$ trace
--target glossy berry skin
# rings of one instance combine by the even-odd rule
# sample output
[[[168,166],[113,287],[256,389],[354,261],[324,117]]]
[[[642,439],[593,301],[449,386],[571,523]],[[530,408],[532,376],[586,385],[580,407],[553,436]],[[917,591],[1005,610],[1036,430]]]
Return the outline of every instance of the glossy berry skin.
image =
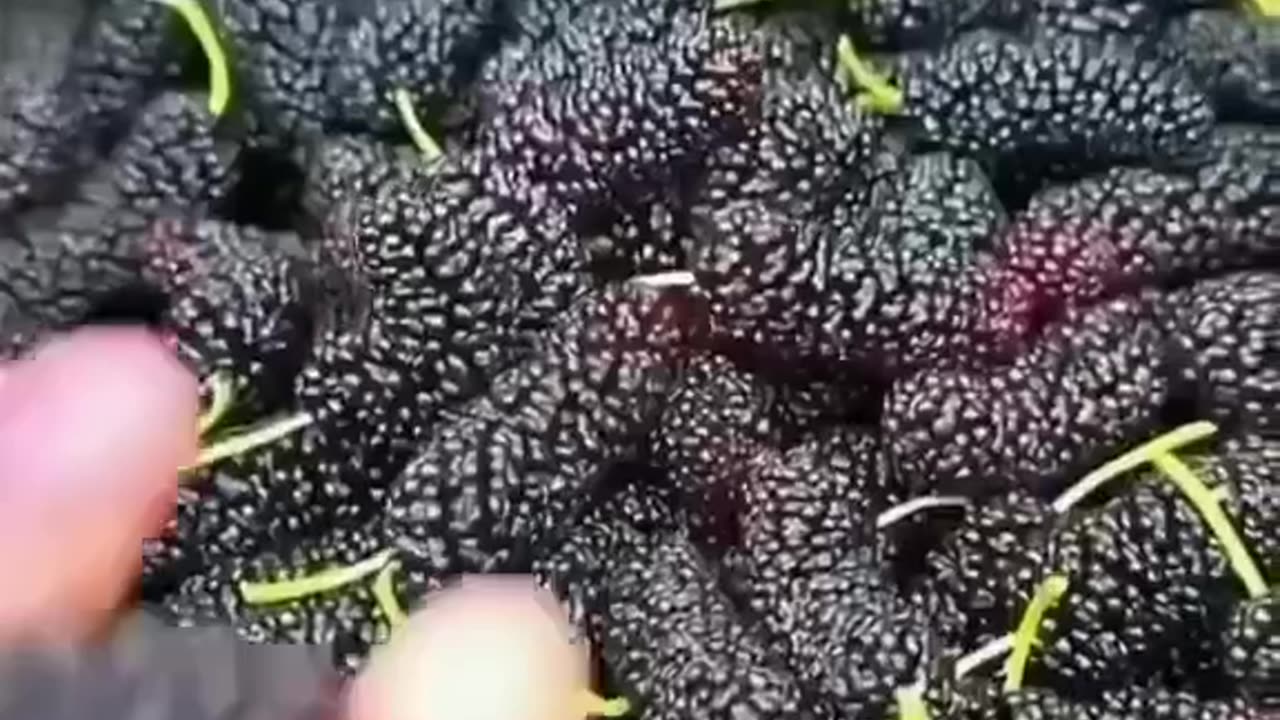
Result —
[[[10,119],[8,131],[0,135],[0,217],[45,202],[66,200],[65,189],[75,176],[109,153],[116,141],[127,134],[136,114],[174,76],[187,45],[173,41],[176,15],[162,3],[136,3],[125,0],[110,0],[97,4],[83,15],[64,73],[49,87],[36,89],[33,95],[23,98]]]
[[[1001,268],[1035,287],[1037,312],[1052,317],[1065,306],[1092,304],[1109,296],[1271,262],[1277,252],[1280,157],[1270,147],[1266,136],[1243,128],[1219,129],[1210,139],[1214,148],[1204,163],[1183,170],[1120,166],[1078,181],[1051,186],[1033,195],[1027,208],[1016,215],[1005,230],[994,237],[992,252]]]
[[[1196,10],[1170,19],[1162,33],[1150,40],[1152,50],[1175,62],[1184,63],[1195,80],[1212,98],[1217,117],[1224,122],[1275,123],[1280,114],[1280,100],[1270,62],[1280,45],[1280,40],[1271,24],[1225,8],[1209,8]]]
[[[614,569],[614,559],[634,546],[637,533],[651,534],[679,532],[683,524],[676,513],[677,501],[667,485],[648,468],[622,465],[599,483],[598,500],[580,517],[566,524],[559,537],[534,553],[530,568],[535,577],[561,599],[577,637],[598,646],[603,641],[606,625],[606,576]]]
[[[383,530],[387,543],[397,548],[407,570],[431,576],[501,570],[536,552],[582,511],[608,466],[632,455],[663,409],[687,352],[683,347],[702,330],[696,308],[678,294],[622,289],[587,298],[573,308],[560,328],[540,339],[528,359],[496,379],[484,396],[466,407],[460,420],[442,425],[399,475],[387,493]]]
[[[800,678],[832,701],[842,717],[880,717],[892,706],[894,689],[911,683],[924,669],[934,648],[924,609],[898,596],[874,532],[874,516],[894,499],[895,488],[877,436],[845,428],[819,434],[785,453],[760,451],[740,472],[742,552],[741,579],[746,604],[761,621],[777,651],[788,659]]]
[[[216,558],[206,553],[214,568],[189,577],[169,604],[170,612],[192,623],[228,619],[253,639],[337,643],[339,664],[356,667],[370,644],[384,640],[389,627],[366,582],[279,606],[249,607],[236,596],[232,582],[247,578],[266,580],[314,573],[328,565],[352,565],[387,548],[394,551],[401,570],[395,585],[400,602],[411,608],[424,593],[458,573],[527,571],[532,561],[564,550],[565,536],[589,506],[611,465],[632,456],[660,411],[682,359],[683,345],[699,327],[685,300],[660,293],[618,288],[578,303],[558,326],[539,338],[529,356],[494,380],[485,393],[450,413],[434,431],[425,435],[415,456],[384,490],[372,495],[366,487],[319,487],[301,477],[276,476],[295,492],[327,493],[333,500],[313,505],[310,518],[274,516],[261,550]],[[222,510],[223,499],[214,494],[198,518],[208,523],[220,516],[236,521],[234,506]],[[310,446],[306,433],[283,446],[306,452]],[[376,513],[348,507],[355,502],[372,502]],[[223,536],[236,525],[221,525]],[[570,590],[588,595],[590,587]]]
[[[723,356],[708,354],[695,358],[683,373],[680,384],[673,391],[649,443],[649,461],[666,470],[667,481],[677,491],[684,520],[692,539],[706,550],[735,545],[738,539],[737,514],[740,508],[742,479],[755,455],[763,448],[778,444],[783,433],[777,411],[775,391],[762,377],[736,366]]]
[[[1270,272],[1236,272],[1198,283],[1161,298],[1155,308],[1166,331],[1166,352],[1173,357],[1178,393],[1204,417],[1236,431],[1273,434],[1280,423],[1275,396],[1280,392],[1280,377],[1276,371],[1280,350],[1280,275]]]
[[[4,286],[8,298],[0,323],[4,354],[11,356],[22,353],[41,333],[56,331],[106,316],[116,320],[155,322],[154,297],[160,292],[144,274],[153,222],[163,219],[198,217],[215,212],[226,200],[237,182],[235,137],[220,130],[200,95],[171,92],[159,95],[141,107],[125,135],[112,147],[109,157],[82,175],[69,193],[75,198],[54,208],[20,214],[0,226],[0,235],[6,235]]]
[[[320,279],[316,268],[301,257],[298,239],[287,234],[272,236],[253,228],[218,222],[174,218],[156,222],[148,232],[146,275],[169,299],[160,325],[170,331],[177,352],[203,380],[220,371],[230,373],[234,387],[236,412],[256,418],[287,406],[293,401],[290,388],[309,351],[313,333],[323,320],[324,303],[319,300]]]
[[[522,210],[484,193],[466,171],[453,164],[434,173],[407,172],[379,186],[373,195],[351,197],[330,222],[330,233],[310,252],[318,270],[310,276],[321,286],[339,290],[325,298],[331,307],[308,307],[315,320],[305,354],[289,379],[289,413],[306,412],[313,422],[297,434],[222,461],[204,472],[210,479],[224,474],[242,480],[231,485],[204,482],[196,515],[211,518],[191,526],[180,520],[177,536],[212,562],[323,532],[330,522],[362,523],[377,515],[383,494],[446,409],[478,394],[492,374],[511,366],[530,343],[570,301],[577,288],[569,242],[553,208],[537,213],[528,205]],[[228,504],[242,520],[225,523]],[[228,543],[211,539],[228,532]]]
[[[912,484],[914,494],[958,494],[981,498],[1016,489],[1048,497],[1063,489],[1068,479],[1113,455],[1131,438],[1153,431],[1172,390],[1161,333],[1144,304],[1126,297],[1083,310],[1055,325],[1010,364],[928,370],[895,382],[885,405],[885,423],[893,445],[893,457]]]
[[[965,638],[964,645],[971,648],[1013,628],[1037,584],[1051,572],[1070,577],[1070,590],[1047,618],[1042,633],[1043,649],[1033,656],[1028,682],[1055,689],[1074,698],[1101,698],[1105,692],[1122,690],[1137,682],[1139,672],[1170,679],[1200,676],[1213,654],[1204,652],[1225,625],[1228,599],[1239,595],[1239,584],[1205,524],[1172,484],[1153,472],[1143,472],[1135,486],[1097,508],[1057,517],[1044,503],[1024,497],[978,509],[929,559],[928,578],[919,589],[923,601],[943,603],[944,637]],[[1276,499],[1269,489],[1274,468],[1275,446],[1256,438],[1227,442],[1220,452],[1191,460],[1192,466],[1211,487],[1230,486],[1235,494],[1223,504],[1265,575],[1276,562],[1276,542],[1260,529],[1276,511]]]
[[[678,12],[668,33],[646,42],[614,47],[604,45],[588,56],[608,58],[600,70],[584,74],[573,61],[567,76],[554,83],[535,75],[531,81],[506,88],[493,98],[493,108],[476,141],[478,158],[484,163],[487,189],[517,196],[531,188],[544,188],[550,197],[580,214],[607,199],[625,207],[651,196],[687,162],[695,162],[704,149],[738,133],[754,113],[760,82],[755,50],[736,28],[712,22],[702,11]]]
[[[1127,55],[1125,50],[1072,35],[1050,35],[1027,43],[999,31],[980,30],[963,36],[936,54],[906,61],[902,67],[903,113],[921,124],[923,136],[948,148],[987,157],[1069,152],[1083,160],[1114,162],[1129,160],[1169,162],[1201,151],[1215,117],[1207,98],[1185,74],[1160,62]]]
[[[850,24],[855,30],[859,47],[880,51],[890,51],[926,47],[936,47],[960,29],[960,16],[972,13],[972,7],[979,4],[962,0],[950,0],[938,3],[922,2],[918,0],[879,0],[875,2],[850,5]]]
[[[1005,717],[1015,720],[1063,720],[1080,718],[1086,720],[1136,720],[1150,718],[1154,720],[1261,720],[1266,717],[1242,699],[1219,701],[1203,701],[1188,693],[1172,692],[1160,689],[1150,690],[1136,688],[1132,690],[1110,693],[1100,702],[1086,702],[1076,701],[1039,689],[1029,689],[1013,695],[1004,705],[1008,709],[993,707],[979,717],[986,718]]]
[[[234,59],[241,108],[245,111],[253,145],[278,150],[317,139],[329,132],[356,132],[388,137],[402,136],[402,129],[393,94],[401,89],[413,92],[417,111],[431,117],[449,107],[476,69],[476,57],[485,53],[492,40],[491,28],[495,9],[492,1],[460,0],[427,3],[420,0],[380,0],[368,3],[334,3],[311,0],[284,3],[267,0],[231,0],[220,6],[219,21]]]
[[[402,132],[402,122],[394,103],[394,92],[404,89],[413,93],[416,112],[424,118],[442,117],[479,70],[480,61],[496,44],[496,18],[501,4],[492,0],[378,0],[361,9],[360,17],[343,33],[336,46],[334,61],[325,80],[325,97],[331,105],[332,126],[386,135]]]
[[[736,198],[717,206],[714,192],[708,195],[706,214],[697,218],[689,257],[701,286],[711,297],[714,332],[727,342],[743,344],[791,362],[815,362],[856,369],[863,375],[883,379],[896,377],[922,365],[999,359],[1008,355],[1026,332],[1027,284],[978,251],[1003,223],[1003,209],[978,165],[947,154],[912,157],[899,169],[888,159],[883,170],[867,169],[862,178],[807,178],[800,168],[818,174],[822,166],[816,159],[778,164],[798,174],[764,172],[759,176],[726,172],[724,182],[745,182],[747,189],[759,188],[760,198]],[[824,204],[812,198],[792,202],[787,190],[803,182],[831,196]],[[872,140],[864,146],[846,140],[859,149],[855,156],[872,165],[878,161]],[[958,189],[966,201],[953,200],[950,194]]]
[[[1223,639],[1226,674],[1246,698],[1260,708],[1273,712],[1280,706],[1280,604],[1273,593],[1256,599],[1241,600],[1231,615],[1230,622]]]
[[[875,512],[893,503],[897,489],[884,457],[881,437],[855,428],[834,428],[814,435],[784,453],[768,447],[759,449],[739,473],[741,548],[748,571],[749,604],[779,638],[789,635],[792,599],[804,597],[809,578],[831,570],[851,549],[871,541]]]
[[[984,252],[992,236],[1005,226],[1005,211],[986,174],[976,162],[953,153],[939,152],[907,156],[900,166],[870,186],[868,196],[846,195],[834,214],[836,228],[823,324],[838,355],[883,379],[892,379],[925,365],[942,366],[1004,359],[1027,331],[1023,310],[1025,285],[988,260]]]
[[[1271,398],[1279,386],[1269,360],[1280,350],[1274,315],[1280,307],[1276,278],[1269,272],[1234,272],[1199,282],[1171,292],[1150,291],[1068,312],[1009,365],[930,370],[899,380],[890,391],[883,418],[894,440],[894,456],[920,494],[930,491],[979,497],[1017,486],[1046,498],[1061,491],[1070,478],[1077,477],[1119,451],[1130,438],[1152,434],[1173,405],[1233,432],[1270,432],[1276,421]]]
[[[209,109],[207,60],[180,14],[160,3],[103,0],[88,12],[66,66],[0,121],[0,359],[16,356],[49,332],[104,321],[150,324],[199,376],[230,375],[235,404],[203,441],[279,414],[308,421],[287,436],[184,473],[173,523],[143,545],[142,602],[175,626],[230,630],[251,642],[310,646],[348,677],[425,595],[467,573],[530,573],[564,601],[575,629],[602,662],[600,693],[628,698],[638,719],[918,720],[898,693],[917,684],[933,718],[963,720],[1273,720],[1277,703],[1274,590],[1251,600],[1203,517],[1154,469],[1129,472],[1065,513],[1050,504],[1071,482],[1124,450],[1194,418],[1216,422],[1218,436],[1181,453],[1218,499],[1268,583],[1278,577],[1280,369],[1280,133],[1275,132],[1274,23],[1198,0],[878,0],[762,4],[725,12],[709,0],[230,0],[204,4],[231,61],[232,101],[225,114]],[[1005,694],[992,666],[955,679],[955,659],[1010,631],[1048,574],[1065,573],[1070,589],[1039,626],[1023,689]],[[833,50],[843,34],[903,92],[898,113],[858,103]],[[249,590],[314,585],[335,567],[366,571],[335,586],[265,602]],[[427,162],[395,100],[401,93],[445,155]],[[119,683],[111,699],[136,690],[134,672],[105,667]],[[886,509],[913,511],[882,528]]]
[[[614,559],[604,585],[607,605],[603,656],[617,676],[620,690],[635,703],[642,718],[682,718],[692,709],[706,717],[811,718],[831,716],[820,699],[808,697],[796,678],[747,626],[717,587],[712,574],[689,541],[678,534],[657,534],[635,538]]]

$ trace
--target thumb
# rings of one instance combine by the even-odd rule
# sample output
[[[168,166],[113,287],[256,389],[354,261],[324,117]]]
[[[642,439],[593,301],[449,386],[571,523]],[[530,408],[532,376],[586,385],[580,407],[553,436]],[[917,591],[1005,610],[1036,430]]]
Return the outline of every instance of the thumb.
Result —
[[[176,495],[177,468],[193,460],[197,449],[198,385],[159,340],[144,330],[128,328],[87,328],[52,341],[33,356],[6,367],[0,380],[0,564],[5,592],[0,598],[0,642],[33,639],[84,639],[107,622],[132,585],[141,561],[141,539],[158,531],[170,512]]]
[[[470,576],[459,585],[433,595],[387,646],[374,653],[368,667],[354,685],[349,720],[573,720],[584,717],[578,695],[588,689],[588,653],[584,645],[571,644],[568,625],[561,607],[552,594],[535,587],[533,579],[526,576]]]

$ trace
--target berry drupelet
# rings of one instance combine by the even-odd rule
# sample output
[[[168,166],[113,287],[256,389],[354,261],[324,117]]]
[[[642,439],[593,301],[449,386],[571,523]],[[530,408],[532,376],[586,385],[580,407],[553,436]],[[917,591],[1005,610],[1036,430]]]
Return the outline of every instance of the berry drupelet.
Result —
[[[1009,365],[930,369],[897,381],[885,403],[884,422],[895,462],[912,485],[913,494],[938,493],[983,497],[1018,488],[1046,497],[1060,490],[1069,476],[1095,466],[1131,438],[1144,436],[1156,429],[1170,392],[1170,379],[1164,356],[1163,337],[1143,303],[1126,297],[1079,311],[1051,327]]]
[[[491,112],[475,143],[485,170],[486,187],[499,194],[520,197],[535,188],[545,188],[550,196],[573,210],[575,216],[609,202],[627,207],[656,196],[660,187],[676,178],[683,167],[743,127],[752,114],[759,90],[759,61],[745,34],[732,26],[713,22],[704,12],[686,11],[677,14],[668,32],[650,42],[625,43],[620,47],[606,46],[586,57],[603,57],[601,64],[582,64],[586,58],[570,58],[567,75],[554,83],[539,75],[496,94]],[[613,22],[627,22],[625,14]]]
[[[1241,601],[1231,615],[1229,626],[1223,637],[1224,671],[1240,693],[1257,707],[1273,712],[1280,708],[1280,602],[1274,592],[1256,600]]]
[[[3,353],[10,356],[21,352],[38,333],[64,329],[106,315],[125,315],[114,319],[154,321],[149,308],[129,307],[130,301],[120,301],[121,295],[148,295],[142,273],[146,253],[145,246],[151,223],[162,216],[199,216],[213,213],[227,198],[237,179],[234,140],[223,135],[198,95],[167,93],[158,96],[141,110],[128,134],[114,147],[110,157],[82,176],[67,204],[22,214],[8,224],[14,237],[6,251],[5,294],[9,295],[0,331],[5,336]]]
[[[1280,50],[1280,36],[1273,22],[1265,22],[1231,9],[1210,8],[1196,10],[1170,19],[1164,31],[1151,40],[1152,52],[1159,53],[1172,62],[1185,63],[1190,74],[1212,98],[1219,121],[1273,123],[1280,119],[1280,91],[1274,71],[1274,58]]]
[[[482,60],[495,48],[497,41],[496,15],[503,4],[497,0],[375,0],[341,37],[324,89],[333,106],[333,126],[387,135],[398,131],[402,122],[393,99],[398,90],[409,90],[423,117],[441,117],[458,98],[477,74]]]
[[[868,199],[848,198],[836,215],[837,235],[832,253],[823,326],[840,355],[881,376],[892,379],[924,364],[944,365],[1006,357],[1027,331],[1021,296],[1027,292],[1025,284],[988,260],[985,253],[991,235],[1004,225],[1004,210],[984,174],[973,161],[946,152],[907,157],[901,168],[875,185]]]
[[[1070,155],[1080,163],[1110,163],[1134,160],[1161,163],[1177,162],[1201,152],[1215,119],[1211,105],[1199,86],[1176,66],[1138,56],[1121,45],[1100,43],[1074,35],[1047,35],[1027,42],[1000,31],[980,30],[962,36],[936,54],[907,57],[900,62],[902,114],[921,125],[922,140],[981,157],[1039,160],[1035,155]]]
[[[1100,699],[1104,693],[1129,688],[1148,676],[1176,684],[1179,678],[1196,677],[1218,662],[1212,650],[1240,589],[1230,563],[1204,521],[1171,482],[1155,473],[1143,473],[1137,485],[1100,506],[1061,514],[1044,502],[1023,495],[974,508],[959,529],[928,557],[929,570],[917,591],[922,600],[943,608],[941,629],[950,646],[974,647],[1012,628],[1039,580],[1051,572],[1071,578],[1071,588],[1046,620],[1042,646],[1032,657],[1029,676],[1036,685],[1052,688],[1079,699]],[[1260,440],[1227,440],[1219,451],[1188,460],[1195,473],[1211,488],[1229,488],[1222,509],[1237,522],[1240,536],[1265,577],[1274,575],[1279,549],[1275,536],[1262,529],[1278,511],[1273,491],[1276,447]]]
[[[55,83],[22,100],[9,120],[9,129],[0,139],[0,217],[36,204],[64,198],[61,191],[70,179],[110,151],[121,135],[127,133],[137,114],[166,81],[175,79],[188,46],[175,41],[177,27],[174,13],[161,3],[105,0],[84,13],[63,76]]]
[[[1037,688],[1020,691],[989,707],[974,719],[1042,720],[1266,720],[1259,709],[1250,706],[1248,702],[1239,698],[1228,700],[1201,700],[1191,693],[1154,689],[1136,688],[1108,693],[1099,701],[1092,702],[1075,700]]]
[[[619,288],[580,301],[557,327],[538,340],[526,360],[497,376],[485,394],[449,413],[390,486],[376,496],[379,513],[354,516],[335,507],[311,509],[314,516],[327,509],[323,525],[310,518],[311,532],[305,536],[283,525],[292,518],[269,516],[261,518],[277,525],[260,551],[239,552],[190,577],[167,603],[174,615],[203,623],[225,616],[257,639],[339,643],[338,662],[350,667],[370,644],[386,637],[387,618],[366,584],[354,584],[260,608],[235,594],[234,581],[274,582],[283,577],[304,577],[334,563],[353,567],[385,551],[392,552],[402,573],[393,586],[398,598],[417,598],[459,572],[525,571],[536,556],[544,558],[565,548],[563,539],[596,496],[608,467],[634,456],[661,410],[665,393],[673,386],[684,346],[698,325],[685,301],[667,294]],[[279,477],[276,482],[290,482],[295,493],[305,488],[297,479]],[[331,497],[322,500],[332,505],[345,498]]]
[[[635,457],[663,409],[688,353],[687,346],[704,331],[697,304],[678,292],[653,291],[622,287],[589,296],[573,307],[555,330],[538,339],[527,360],[495,378],[485,395],[462,408],[460,417],[442,425],[396,479],[388,492],[382,530],[387,543],[397,548],[407,573],[424,577],[446,577],[457,573],[501,570],[523,562],[559,534],[581,512],[609,465]]]
[[[678,532],[682,525],[675,510],[677,503],[668,486],[647,469],[623,465],[615,469],[599,485],[597,497],[585,514],[568,525],[558,539],[547,544],[532,557],[531,570],[540,583],[549,588],[563,601],[575,633],[597,645],[601,644],[605,631],[606,598],[604,582],[617,557],[634,541],[636,533]]]
[[[687,717],[690,713],[720,719],[747,717],[802,719],[833,717],[824,700],[808,695],[780,658],[770,652],[718,587],[715,575],[687,538],[677,532],[642,534],[635,532],[613,558],[603,586],[606,602],[603,656],[617,684],[642,717],[665,720]]]
[[[1280,252],[1280,158],[1269,146],[1268,136],[1233,127],[1215,132],[1211,139],[1215,148],[1207,162],[1188,170],[1119,167],[1073,183],[1050,187],[1035,195],[1028,204],[995,239],[992,251],[1005,271],[1036,288],[1034,302],[1038,314],[1052,317],[1065,305],[1082,305],[1139,288],[1199,278],[1220,272],[1274,262]]]
[[[741,369],[722,356],[706,355],[692,360],[672,393],[650,441],[650,461],[665,470],[668,482],[675,488],[690,536],[704,549],[721,548],[733,545],[738,540],[735,522],[740,490],[739,485],[751,459],[761,448],[776,445],[781,441],[782,430],[775,411],[776,393],[761,377]]]
[[[170,219],[160,220],[150,229],[147,275],[168,300],[160,325],[170,331],[177,353],[202,378],[228,372],[238,416],[254,419],[289,405],[294,379],[308,356],[314,330],[322,324],[325,304],[317,296],[320,286],[315,268],[299,256],[298,238],[285,234],[271,235],[260,230],[212,220]]]
[[[1165,333],[1166,356],[1171,358],[1176,394],[1185,406],[1194,407],[1198,415],[1234,432],[1261,432],[1275,435],[1280,425],[1280,274],[1262,271],[1236,272],[1198,283],[1160,297],[1153,308]]]

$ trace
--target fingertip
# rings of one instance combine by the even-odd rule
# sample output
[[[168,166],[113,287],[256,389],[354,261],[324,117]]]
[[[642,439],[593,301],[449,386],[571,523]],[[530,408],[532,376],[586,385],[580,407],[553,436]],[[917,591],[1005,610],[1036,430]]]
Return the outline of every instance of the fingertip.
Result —
[[[53,339],[29,358],[14,364],[0,388],[0,470],[6,478],[25,477],[23,494],[68,501],[67,491],[81,501],[96,496],[107,496],[139,507],[158,493],[173,492],[178,468],[194,459],[198,446],[196,420],[199,410],[198,381],[164,345],[160,339],[145,329],[126,327],[90,327]]]
[[[528,576],[476,576],[429,597],[423,609],[414,614],[389,645],[375,652],[367,669],[355,683],[347,720],[451,720],[460,716],[480,720],[573,720],[573,701],[588,682],[587,652],[570,640],[568,623],[561,606],[549,592],[537,587]]]
[[[162,529],[176,498],[178,469],[193,460],[197,451],[198,383],[161,341],[143,328],[85,328],[52,340],[29,357],[8,365],[0,382],[0,562],[21,582],[6,590],[6,601],[0,604],[0,636],[16,637],[36,634],[77,639],[94,630],[127,592],[140,567],[141,539]]]

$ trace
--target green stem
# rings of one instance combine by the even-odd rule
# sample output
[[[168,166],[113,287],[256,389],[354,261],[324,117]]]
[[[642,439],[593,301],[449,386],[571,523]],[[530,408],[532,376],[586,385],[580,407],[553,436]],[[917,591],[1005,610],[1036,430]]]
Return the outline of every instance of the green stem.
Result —
[[[201,449],[194,463],[179,471],[185,473],[206,466],[223,459],[241,454],[260,446],[269,444],[305,427],[313,422],[313,418],[307,413],[303,412],[290,416],[270,419],[241,434],[221,438],[212,444]]]
[[[905,687],[896,689],[895,695],[898,708],[898,720],[931,720],[931,716],[919,689],[912,687]]]
[[[588,716],[615,718],[621,717],[629,713],[631,709],[630,701],[623,697],[605,699],[588,689],[584,689],[579,692],[577,700],[579,713]]]
[[[1272,19],[1280,17],[1280,0],[1246,0],[1246,3],[1251,13],[1264,19]]]
[[[427,131],[421,123],[415,110],[412,96],[408,90],[402,88],[395,90],[394,101],[401,118],[415,145],[423,156],[429,162],[434,162],[444,155],[443,149]]]
[[[1152,463],[1157,456],[1164,455],[1193,443],[1214,436],[1219,430],[1214,423],[1207,421],[1198,421],[1184,425],[1157,437],[1111,460],[1088,474],[1054,501],[1053,510],[1060,514],[1065,513],[1110,480],[1148,463]]]
[[[381,568],[376,576],[372,591],[376,602],[393,630],[397,629],[405,624],[408,618],[395,593],[393,583],[394,575],[400,568],[399,562],[393,560]]]
[[[288,580],[261,582],[240,582],[239,589],[244,602],[251,605],[265,605],[291,601],[334,590],[358,581],[384,568],[392,559],[394,550],[388,549],[353,565],[327,569],[311,575]]]
[[[902,111],[905,101],[902,91],[894,86],[885,78],[863,61],[856,51],[850,38],[846,35],[841,35],[837,45],[837,55],[840,65],[847,73],[854,85],[864,91],[857,96],[859,104],[881,114],[896,114]]]
[[[1226,555],[1231,566],[1244,585],[1250,599],[1258,599],[1268,594],[1268,588],[1260,570],[1233,524],[1225,514],[1214,492],[1179,458],[1170,453],[1163,453],[1154,457],[1153,462],[1181,491],[1209,526]]]
[[[197,39],[208,62],[210,71],[210,85],[209,110],[216,117],[220,117],[225,111],[231,97],[231,85],[229,64],[213,23],[198,0],[152,0],[168,5],[180,14]]]
[[[1057,603],[1068,588],[1069,582],[1065,576],[1053,575],[1046,579],[1039,587],[1031,599],[1014,634],[1010,654],[1006,661],[1005,693],[1012,693],[1021,689],[1026,668],[1033,645],[1037,644],[1037,633],[1047,611]]]
[[[229,373],[217,371],[207,380],[212,395],[208,408],[201,415],[198,422],[198,432],[202,437],[223,418],[231,405],[234,392],[234,381]]]

